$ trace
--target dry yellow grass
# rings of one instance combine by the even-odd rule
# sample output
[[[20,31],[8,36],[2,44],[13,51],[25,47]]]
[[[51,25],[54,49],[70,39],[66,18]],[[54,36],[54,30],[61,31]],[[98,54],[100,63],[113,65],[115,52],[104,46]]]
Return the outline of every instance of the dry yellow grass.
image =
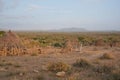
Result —
[[[49,71],[57,72],[62,71],[69,71],[71,68],[71,66],[63,62],[58,62],[56,63],[49,63],[48,67],[47,67]]]
[[[114,55],[113,55],[109,53],[107,53],[103,54],[100,58],[101,59],[114,59],[115,58]]]
[[[73,65],[77,67],[85,68],[93,66],[92,65],[92,63],[86,59],[84,58],[80,58],[82,59],[78,59]]]

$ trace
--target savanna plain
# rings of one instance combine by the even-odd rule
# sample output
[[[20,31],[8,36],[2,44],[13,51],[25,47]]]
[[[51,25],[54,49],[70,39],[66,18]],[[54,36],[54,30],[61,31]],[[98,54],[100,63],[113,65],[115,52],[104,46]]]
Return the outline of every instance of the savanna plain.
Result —
[[[120,32],[62,32],[37,32],[23,31],[15,32],[10,30],[8,31],[0,31],[0,80],[120,80]]]

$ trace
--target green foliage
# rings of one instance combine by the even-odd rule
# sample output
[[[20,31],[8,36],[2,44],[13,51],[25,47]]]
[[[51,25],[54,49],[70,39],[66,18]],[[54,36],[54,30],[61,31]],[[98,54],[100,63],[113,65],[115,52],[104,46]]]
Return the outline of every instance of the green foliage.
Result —
[[[6,33],[4,31],[0,31],[0,37],[1,37]]]
[[[119,33],[96,33],[98,32],[94,33],[53,33],[43,32],[45,33],[41,32],[34,32],[32,33],[21,33],[21,34],[19,33],[20,36],[30,38],[34,40],[35,41],[39,42],[39,45],[44,47],[48,46],[61,47],[66,40],[72,40],[70,41],[77,39],[78,39],[79,42],[83,44],[83,46],[95,46],[95,43],[100,41],[98,40],[101,39],[104,43],[105,45],[110,46],[115,46],[115,44],[120,45],[120,38]]]
[[[94,38],[90,36],[80,36],[77,38],[79,39],[77,40],[85,46],[94,45],[96,41],[96,38]]]
[[[117,36],[107,36],[104,38],[104,42],[110,46],[113,47],[115,43],[116,43],[120,42],[120,38]]]
[[[46,36],[42,36],[33,38],[33,40],[36,40],[41,44],[39,45],[45,47],[48,46],[61,47],[63,46],[64,38],[61,36],[53,36],[55,37],[44,35]]]
[[[78,40],[81,42],[84,42],[85,38],[81,36],[79,38],[78,36]]]
[[[64,44],[62,43],[54,43],[53,46],[56,47],[63,47]]]

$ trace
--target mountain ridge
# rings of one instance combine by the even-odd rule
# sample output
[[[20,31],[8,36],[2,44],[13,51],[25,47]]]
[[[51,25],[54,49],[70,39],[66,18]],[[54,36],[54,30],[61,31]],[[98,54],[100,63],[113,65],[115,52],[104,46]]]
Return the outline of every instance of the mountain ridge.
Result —
[[[54,32],[84,32],[89,31],[83,28],[77,28],[71,27],[73,28],[65,28],[53,30],[49,30],[47,31]]]

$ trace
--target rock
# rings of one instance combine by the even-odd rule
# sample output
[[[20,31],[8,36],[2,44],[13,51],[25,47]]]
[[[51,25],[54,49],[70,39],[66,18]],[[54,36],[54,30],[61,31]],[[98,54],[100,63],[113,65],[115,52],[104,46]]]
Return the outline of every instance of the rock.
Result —
[[[47,66],[43,65],[42,68],[42,70],[47,71],[48,71]]]
[[[0,68],[0,71],[4,71],[2,72],[8,71],[4,68]]]
[[[20,76],[23,76],[25,74],[23,73],[19,73]]]
[[[39,71],[37,70],[32,70],[34,71],[32,72],[39,73]]]
[[[64,77],[65,76],[65,72],[63,71],[59,72],[58,73],[57,71],[56,76],[60,77]]]

